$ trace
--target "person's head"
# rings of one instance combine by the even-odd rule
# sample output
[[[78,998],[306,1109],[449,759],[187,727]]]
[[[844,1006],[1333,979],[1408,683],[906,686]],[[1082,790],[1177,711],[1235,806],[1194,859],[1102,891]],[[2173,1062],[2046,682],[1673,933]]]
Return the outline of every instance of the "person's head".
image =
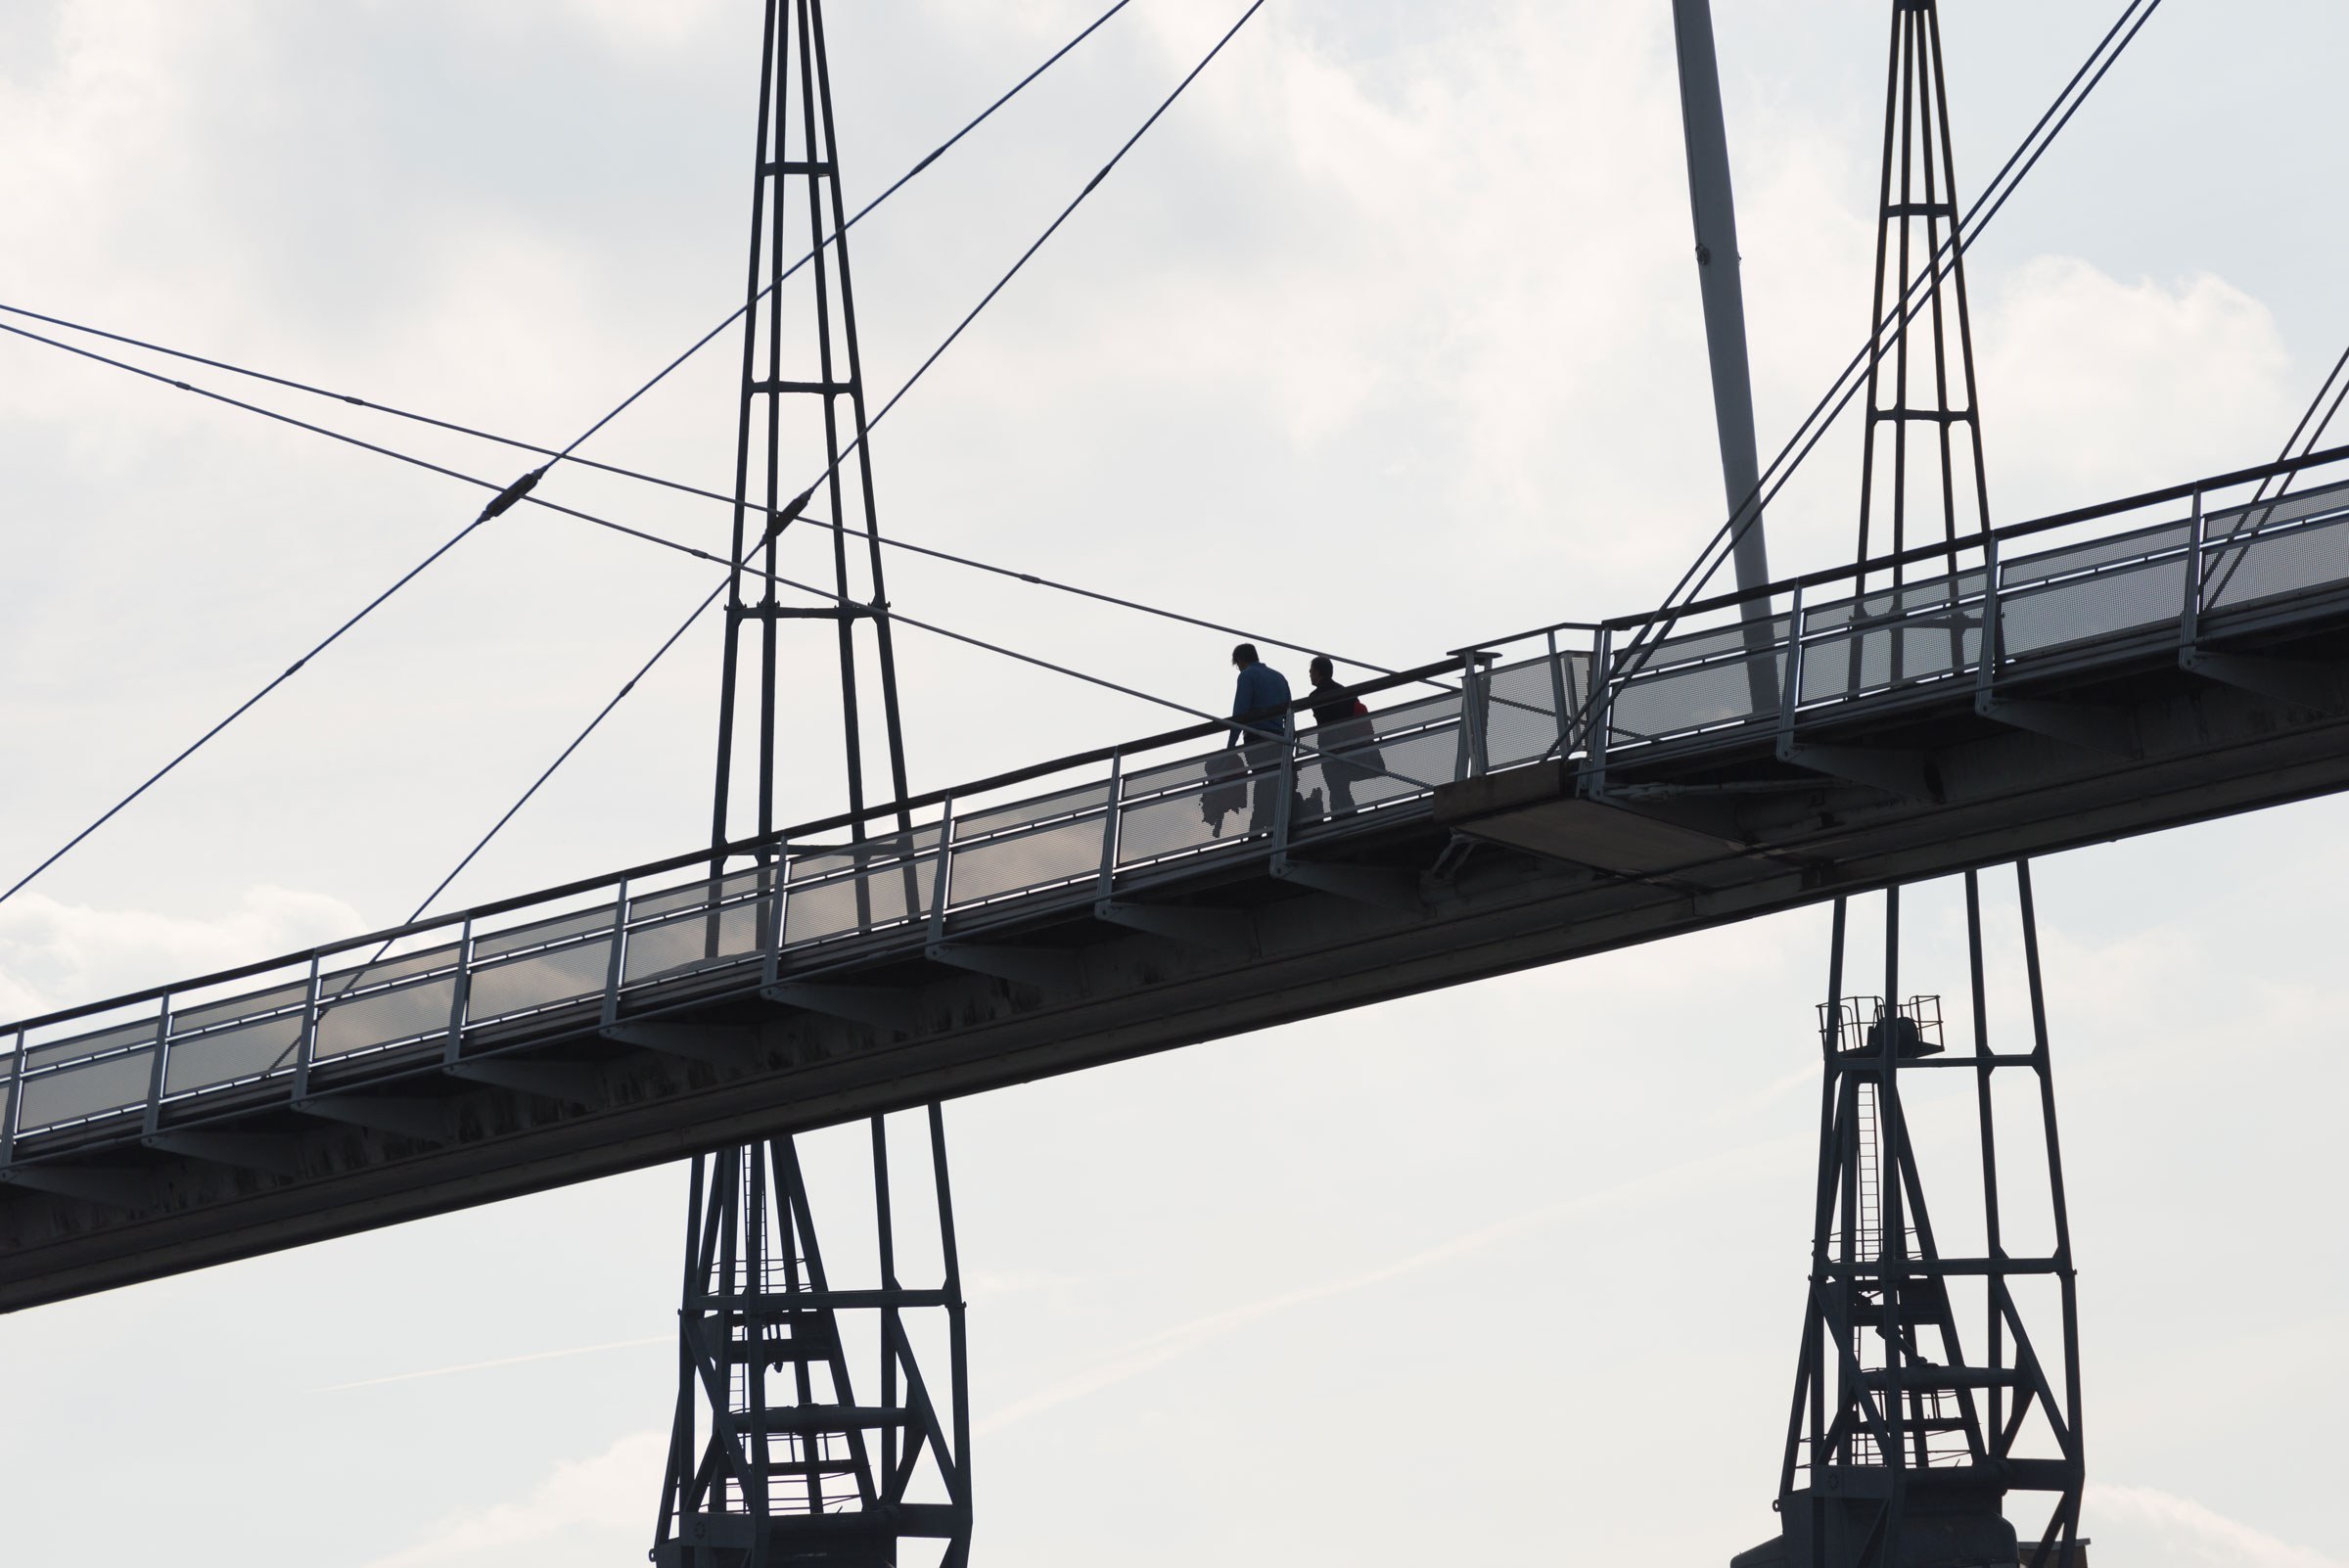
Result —
[[[1331,659],[1326,656],[1315,656],[1311,662],[1309,668],[1310,678],[1316,683],[1325,683],[1334,681],[1334,670]]]
[[[1231,663],[1235,668],[1244,669],[1260,662],[1257,647],[1251,643],[1240,643],[1232,650]]]

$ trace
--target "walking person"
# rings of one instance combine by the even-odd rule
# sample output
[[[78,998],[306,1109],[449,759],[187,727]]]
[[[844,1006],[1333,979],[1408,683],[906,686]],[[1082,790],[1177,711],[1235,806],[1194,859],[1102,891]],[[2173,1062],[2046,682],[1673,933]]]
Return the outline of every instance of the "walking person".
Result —
[[[1293,698],[1286,678],[1260,660],[1255,644],[1242,642],[1232,650],[1231,661],[1237,674],[1228,744],[1240,752],[1253,781],[1250,832],[1270,832],[1274,824],[1281,780],[1280,762],[1288,732],[1287,724]]]
[[[1320,754],[1321,776],[1327,785],[1332,814],[1352,814],[1357,808],[1352,785],[1375,776],[1384,761],[1372,745],[1375,735],[1366,706],[1347,687],[1335,681],[1333,663],[1327,656],[1314,656],[1308,669],[1313,684],[1307,695],[1316,725],[1312,744]]]

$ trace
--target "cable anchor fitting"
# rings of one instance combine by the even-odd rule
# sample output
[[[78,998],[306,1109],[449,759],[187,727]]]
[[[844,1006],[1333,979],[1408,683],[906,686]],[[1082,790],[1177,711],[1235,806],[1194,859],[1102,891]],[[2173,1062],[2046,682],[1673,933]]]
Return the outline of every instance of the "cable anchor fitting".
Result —
[[[799,494],[772,516],[761,544],[771,542],[792,523],[798,520],[813,497],[814,485]]]
[[[485,505],[477,521],[485,522],[503,514],[529,494],[552,465],[548,464],[526,474],[500,491]]]

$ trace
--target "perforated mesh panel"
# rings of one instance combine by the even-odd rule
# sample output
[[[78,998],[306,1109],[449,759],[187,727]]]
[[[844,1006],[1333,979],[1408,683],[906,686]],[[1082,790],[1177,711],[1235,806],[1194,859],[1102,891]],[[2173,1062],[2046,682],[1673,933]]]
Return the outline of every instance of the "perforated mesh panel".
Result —
[[[785,904],[783,938],[787,945],[927,916],[935,886],[936,860],[934,854],[916,860],[889,862],[875,869],[811,885],[802,885],[795,869]]]
[[[445,1032],[450,1022],[455,984],[453,975],[345,999],[321,1010],[313,1059],[323,1059]]]
[[[1124,808],[1119,829],[1118,864],[1131,865],[1218,843],[1241,839],[1248,834],[1251,806],[1246,804],[1215,820],[1203,807],[1203,792],[1195,790],[1165,796]]]
[[[2240,544],[2230,544],[2209,552],[2204,578],[2208,609],[2224,608],[2349,578],[2349,527],[2339,523],[2323,523],[2283,531],[2262,533]]]
[[[173,1095],[291,1067],[296,1057],[302,1029],[302,1015],[295,1013],[223,1029],[189,1039],[173,1039],[166,1056],[164,1094]]]
[[[1098,811],[1031,833],[1002,835],[954,852],[949,883],[949,899],[957,905],[1021,890],[1097,873],[1104,847],[1105,817]]]
[[[153,1041],[160,1026],[160,1015],[139,1021],[112,1026],[106,1029],[70,1036],[29,1046],[25,1051],[27,1070]]]
[[[1534,661],[1497,668],[1488,678],[1484,726],[1488,765],[1500,768],[1545,755],[1560,739],[1556,669],[1547,656]]]
[[[473,942],[473,951],[477,960],[553,944],[577,936],[608,933],[612,929],[617,912],[614,904],[605,905],[492,933],[476,933]]]
[[[2004,597],[1999,608],[2002,651],[2009,659],[2151,623],[2176,623],[2182,615],[2187,567],[2181,558],[2141,567],[2116,569]]]
[[[154,1049],[150,1047],[83,1064],[57,1069],[23,1081],[20,1134],[145,1105],[150,1085]]]
[[[1980,654],[1981,636],[1977,616],[1971,611],[1937,619],[1938,623],[1927,627],[1906,626],[1858,631],[1813,641],[1805,647],[1798,700],[1805,703],[1849,696],[1947,675],[1974,668]]]
[[[599,996],[606,986],[612,947],[611,936],[602,939],[491,964],[476,966],[470,978],[466,1010],[468,1021],[481,1022],[537,1009],[563,1001]]]
[[[679,887],[632,897],[629,901],[629,918],[632,924],[665,914],[706,909],[712,902],[726,903],[771,891],[778,872],[769,866],[733,873],[714,883],[706,880],[689,883]]]
[[[454,971],[460,956],[459,948],[452,944],[371,963],[324,972],[319,979],[319,993],[324,1002],[337,1002],[406,977]]]
[[[307,997],[307,977],[299,982],[244,993],[195,1007],[173,1008],[172,1031],[175,1038],[232,1021],[265,1015],[289,1008],[299,1008],[305,1005]]]
[[[740,901],[715,913],[692,912],[629,931],[623,957],[623,985],[713,963],[735,960],[756,953],[762,921],[760,903]]]
[[[1659,738],[1751,716],[1757,712],[1752,699],[1750,668],[1757,660],[1743,659],[1634,678],[1617,690],[1609,712],[1611,743]],[[1759,659],[1769,690],[1775,692],[1780,665],[1775,654]]]
[[[2191,538],[2191,519],[2145,528],[2077,545],[2014,557],[2001,562],[2002,588],[2009,590],[2074,572],[2170,550],[2183,550]],[[2205,539],[2211,536],[2207,518]]]
[[[794,850],[787,876],[791,884],[819,881],[839,873],[898,862],[908,855],[926,853],[939,848],[943,830],[935,823],[904,832],[892,832],[836,848]]]
[[[1099,782],[1044,796],[967,812],[958,807],[953,834],[958,845],[1006,828],[1014,828],[1079,812],[1100,810],[1108,802],[1108,782],[1106,778]]]
[[[1422,794],[1454,778],[1464,745],[1457,719],[1451,719],[1442,726],[1392,738],[1381,737],[1378,747],[1381,759],[1378,777],[1356,789],[1357,798],[1385,801]]]
[[[2349,481],[2291,494],[2256,505],[2245,505],[2205,512],[2205,541],[2216,540],[2239,531],[2271,528],[2349,507]]]

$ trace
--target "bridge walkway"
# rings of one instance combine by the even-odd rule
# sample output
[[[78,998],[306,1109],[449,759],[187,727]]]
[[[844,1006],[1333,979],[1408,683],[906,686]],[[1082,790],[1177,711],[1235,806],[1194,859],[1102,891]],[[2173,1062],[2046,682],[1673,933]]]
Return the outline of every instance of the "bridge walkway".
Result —
[[[780,835],[662,862],[11,1025],[0,1057],[0,1309],[15,1308],[668,1160],[685,1153],[1273,1025],[1913,878],[2226,814],[2349,787],[2349,451],[2309,459],[2317,483],[2280,501],[2254,499],[2250,470],[1773,586],[1765,637],[1737,596],[1644,617],[1537,627],[1377,684],[1368,733],[1304,731],[1235,778],[1213,725],[1176,731]]]

